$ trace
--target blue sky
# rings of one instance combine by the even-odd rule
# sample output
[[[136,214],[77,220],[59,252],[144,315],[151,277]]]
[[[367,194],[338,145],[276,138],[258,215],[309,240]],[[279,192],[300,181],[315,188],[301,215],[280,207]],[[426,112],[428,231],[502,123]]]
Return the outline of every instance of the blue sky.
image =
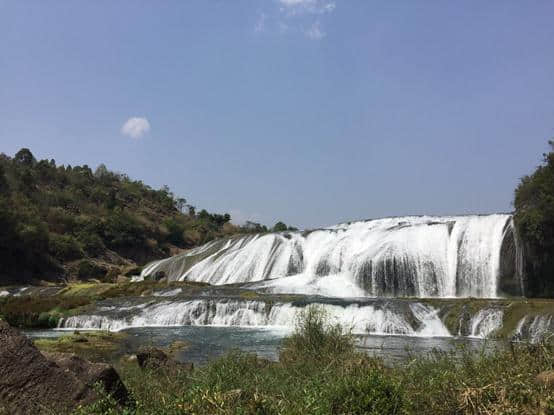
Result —
[[[237,221],[252,219],[270,225],[279,219],[302,228],[328,225],[347,220],[405,214],[447,214],[510,211],[513,191],[520,177],[538,165],[548,139],[554,137],[554,1],[412,1],[325,0],[55,1],[0,1],[0,151],[12,155],[21,147],[29,147],[37,158],[53,158],[60,163],[97,165],[101,163],[158,188],[166,184],[197,207],[219,212],[230,212]]]

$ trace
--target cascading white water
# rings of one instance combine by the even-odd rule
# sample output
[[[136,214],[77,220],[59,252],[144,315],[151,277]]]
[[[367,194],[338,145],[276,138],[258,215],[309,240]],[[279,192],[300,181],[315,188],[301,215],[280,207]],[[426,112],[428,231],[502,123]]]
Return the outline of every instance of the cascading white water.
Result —
[[[117,315],[112,308],[100,310],[98,314],[69,317],[60,321],[59,328],[72,329],[97,329],[115,331],[133,327],[160,326],[183,326],[187,325],[204,326],[239,326],[276,328],[292,330],[297,317],[304,307],[286,303],[281,303],[270,305],[260,301],[196,299],[188,301],[166,301],[159,303],[149,303],[123,308],[117,308],[118,312],[126,311],[128,315]],[[437,312],[432,307],[419,303],[410,304],[407,309],[401,310],[388,306],[349,304],[350,305],[314,304],[324,309],[332,321],[340,324],[358,334],[379,334],[436,337],[450,336],[449,332],[437,316]]]
[[[470,337],[479,338],[487,338],[492,333],[502,327],[504,312],[499,309],[482,309],[472,317],[469,323],[470,327]]]
[[[252,235],[213,242],[184,254],[152,263],[143,270],[142,277],[161,271],[170,279],[201,281],[212,284],[245,283],[259,282],[258,287],[274,292],[290,292],[347,297],[362,296],[470,297],[493,298],[498,296],[498,283],[502,244],[508,230],[513,228],[511,214],[475,216],[433,217],[428,216],[416,217],[389,218],[344,224],[308,232],[292,232]]]
[[[554,332],[554,321],[552,315],[537,315],[533,316],[525,316],[519,321],[513,337],[518,340],[527,340],[532,343],[536,343],[542,340],[546,336],[552,336]]]

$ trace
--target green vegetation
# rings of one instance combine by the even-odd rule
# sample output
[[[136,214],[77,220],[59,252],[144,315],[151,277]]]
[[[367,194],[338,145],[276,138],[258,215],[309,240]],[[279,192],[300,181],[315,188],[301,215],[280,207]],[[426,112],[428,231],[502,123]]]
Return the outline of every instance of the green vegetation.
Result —
[[[519,235],[524,245],[526,262],[525,267],[528,289],[527,296],[554,297],[554,150],[544,155],[544,164],[539,166],[532,175],[523,177],[515,192],[514,204],[515,208],[515,221]],[[554,142],[550,141],[550,146],[554,149]]]
[[[197,213],[195,207],[187,204],[185,199],[176,197],[166,186],[157,191],[139,181],[132,180],[126,175],[110,171],[102,164],[94,172],[87,166],[56,165],[54,160],[37,160],[28,149],[22,149],[12,158],[0,153],[0,264],[0,285],[50,279],[69,278],[114,280],[126,264],[143,263],[222,237],[239,233],[266,232],[266,227],[253,222],[240,227],[230,224],[230,214],[213,214],[203,210]]]
[[[63,317],[82,309],[91,303],[90,299],[85,297],[71,296],[21,296],[19,297],[9,297],[0,299],[0,317],[14,327],[27,328],[53,328],[57,327],[59,319]]]
[[[269,362],[241,352],[231,352],[227,355],[193,371],[178,371],[170,376],[163,369],[142,371],[135,363],[123,359],[117,368],[136,403],[135,409],[119,409],[109,396],[91,406],[79,409],[78,414],[360,414],[416,414],[420,415],[463,414],[554,414],[554,390],[535,381],[537,374],[554,368],[554,344],[514,345],[512,349],[478,354],[463,350],[450,353],[434,352],[427,356],[412,357],[396,367],[385,367],[381,361],[356,351],[349,332],[328,323],[320,309],[307,309],[298,323],[296,333],[284,341],[280,362]]]
[[[122,348],[122,343],[126,337],[126,333],[115,333],[100,331],[95,332],[75,332],[69,335],[60,337],[53,339],[37,339],[33,342],[41,351],[50,352],[74,353],[84,358],[96,361],[108,361],[123,353]]]
[[[14,327],[23,328],[56,328],[60,318],[82,313],[93,309],[96,301],[110,298],[123,297],[137,297],[151,295],[155,289],[170,288],[181,288],[191,295],[197,294],[200,290],[206,287],[205,283],[191,282],[172,282],[162,285],[152,281],[142,281],[144,282],[115,284],[107,283],[81,283],[69,284],[64,287],[51,287],[58,290],[55,294],[44,295],[40,293],[34,294],[33,293],[17,296],[0,297],[0,317]]]
[[[283,222],[279,221],[273,226],[274,227],[270,230],[273,232],[278,232],[293,231],[297,231],[298,229],[294,227],[288,226]]]

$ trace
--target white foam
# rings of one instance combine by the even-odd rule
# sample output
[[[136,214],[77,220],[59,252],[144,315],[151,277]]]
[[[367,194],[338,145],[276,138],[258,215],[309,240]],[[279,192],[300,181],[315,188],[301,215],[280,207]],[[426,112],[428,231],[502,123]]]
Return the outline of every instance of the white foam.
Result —
[[[263,302],[258,301],[228,300],[220,301],[205,299],[175,302],[165,301],[136,308],[132,314],[124,317],[116,317],[107,313],[103,315],[85,315],[69,317],[60,321],[59,328],[72,329],[96,329],[116,331],[133,327],[206,326],[222,326],[261,327],[285,330],[293,330],[298,315],[306,308],[288,303],[278,303],[270,306]],[[356,304],[345,305],[315,304],[323,308],[332,322],[340,324],[358,334],[402,335],[428,337],[449,336],[448,331],[437,316],[437,312],[431,307],[418,303],[412,304],[408,310],[396,310],[389,306],[360,305]],[[406,313],[411,311],[413,319],[406,320]],[[412,321],[418,322],[414,328],[411,324]]]
[[[499,309],[482,309],[470,319],[470,337],[479,338],[486,338],[497,330],[502,327],[504,312]]]
[[[179,256],[152,263],[145,267],[142,277],[162,270],[171,279],[191,280],[219,284],[254,282],[264,281],[264,286],[275,292],[289,292],[350,297],[355,296],[476,297],[497,298],[501,248],[507,231],[512,229],[512,217],[505,214],[439,217],[430,216],[389,218],[339,225],[306,233],[296,232],[274,233],[231,238],[227,241],[215,241]]]

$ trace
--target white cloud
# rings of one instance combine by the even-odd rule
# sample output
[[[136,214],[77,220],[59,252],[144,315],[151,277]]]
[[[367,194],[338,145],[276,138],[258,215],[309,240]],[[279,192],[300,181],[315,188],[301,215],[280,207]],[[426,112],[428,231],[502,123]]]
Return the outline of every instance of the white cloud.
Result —
[[[259,16],[254,29],[256,33],[263,32],[265,29],[265,23],[267,16],[266,14],[262,12]]]
[[[325,33],[322,31],[321,26],[319,21],[316,21],[305,31],[305,35],[309,38],[315,40],[319,40],[325,37]]]
[[[149,121],[145,118],[141,117],[132,117],[125,122],[121,128],[121,134],[128,136],[134,139],[138,139],[142,137],[150,131],[150,125]]]
[[[277,0],[281,6],[281,10],[291,16],[302,14],[317,14],[330,13],[335,9],[336,5],[334,1],[324,0]]]
[[[335,0],[272,0],[266,3],[266,7],[258,13],[257,19],[254,26],[254,33],[274,33],[282,35],[302,35],[311,40],[320,40],[327,36],[324,29],[325,22],[332,14],[336,7]]]

